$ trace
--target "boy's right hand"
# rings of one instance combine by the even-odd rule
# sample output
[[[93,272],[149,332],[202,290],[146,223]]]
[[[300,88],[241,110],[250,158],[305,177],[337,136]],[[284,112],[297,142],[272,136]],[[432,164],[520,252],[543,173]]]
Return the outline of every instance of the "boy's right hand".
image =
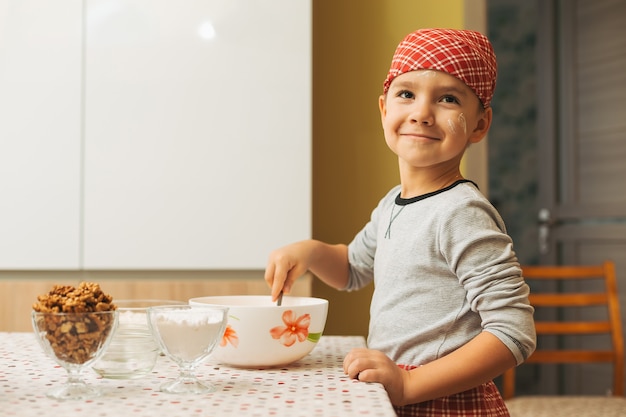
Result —
[[[285,294],[289,294],[296,279],[308,271],[308,262],[310,254],[310,241],[300,241],[275,250],[270,253],[264,277],[265,281],[271,289],[271,293],[272,301],[276,301],[281,291]]]

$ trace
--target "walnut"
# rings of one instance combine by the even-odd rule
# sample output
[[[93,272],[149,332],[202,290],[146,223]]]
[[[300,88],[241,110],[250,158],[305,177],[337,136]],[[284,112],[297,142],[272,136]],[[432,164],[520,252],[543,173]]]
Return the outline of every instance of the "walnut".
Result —
[[[112,297],[102,291],[97,283],[81,282],[77,288],[66,285],[55,285],[49,293],[38,296],[37,302],[33,304],[33,310],[42,314],[36,317],[36,326],[38,331],[45,331],[48,340],[57,358],[66,362],[78,364],[84,363],[91,359],[108,336],[114,324],[114,316],[96,313],[115,310],[116,306],[112,302]],[[66,314],[44,314],[46,313],[68,313]]]

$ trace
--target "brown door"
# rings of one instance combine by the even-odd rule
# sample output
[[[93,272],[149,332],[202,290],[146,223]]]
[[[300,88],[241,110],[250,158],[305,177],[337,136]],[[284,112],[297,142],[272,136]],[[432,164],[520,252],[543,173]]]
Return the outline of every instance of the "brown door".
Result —
[[[539,89],[538,113],[540,164],[540,198],[539,228],[542,263],[573,264],[599,263],[605,259],[613,259],[616,263],[623,320],[626,324],[626,0],[539,0],[538,60],[537,64]],[[550,391],[555,385],[563,394],[604,394],[611,386],[611,372],[609,367],[566,366],[538,382]],[[585,343],[576,340],[560,342],[568,344]]]

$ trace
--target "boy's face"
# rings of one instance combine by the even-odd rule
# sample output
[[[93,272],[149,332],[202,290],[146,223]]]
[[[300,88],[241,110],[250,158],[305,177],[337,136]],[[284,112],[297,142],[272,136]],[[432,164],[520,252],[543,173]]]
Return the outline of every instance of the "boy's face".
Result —
[[[443,72],[434,70],[416,70],[399,75],[392,82],[386,96],[381,96],[379,102],[382,124],[387,145],[400,158],[401,164],[406,164],[414,168],[440,167],[449,170],[454,164],[458,165],[468,144],[480,141],[488,131],[491,121],[491,108],[483,110],[478,98],[468,86],[455,77]]]

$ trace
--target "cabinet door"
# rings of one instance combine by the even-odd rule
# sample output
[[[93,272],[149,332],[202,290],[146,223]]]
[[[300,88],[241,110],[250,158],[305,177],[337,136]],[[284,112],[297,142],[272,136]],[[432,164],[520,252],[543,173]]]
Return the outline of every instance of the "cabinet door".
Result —
[[[80,228],[81,78],[82,2],[77,0],[61,0],[50,2],[31,0],[0,0],[0,269],[77,269],[80,262]]]
[[[93,269],[263,269],[270,249],[311,236],[311,0],[226,0],[173,2],[169,0],[87,0],[85,66],[85,161],[84,268]]]

